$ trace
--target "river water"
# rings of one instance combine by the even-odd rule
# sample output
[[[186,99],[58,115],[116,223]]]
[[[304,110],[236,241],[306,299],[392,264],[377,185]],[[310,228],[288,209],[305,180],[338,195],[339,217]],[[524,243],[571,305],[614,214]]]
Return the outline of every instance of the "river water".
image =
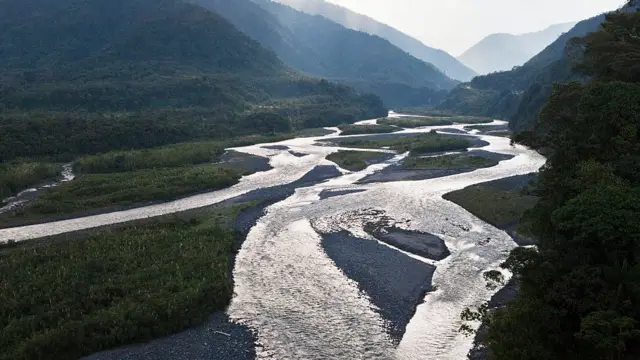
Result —
[[[256,330],[259,343],[258,359],[464,359],[474,340],[458,333],[460,312],[466,307],[479,305],[490,298],[495,291],[486,290],[482,275],[484,271],[496,268],[516,245],[507,234],[485,223],[458,206],[442,199],[442,194],[474,184],[537,171],[544,163],[544,158],[535,152],[520,146],[511,147],[509,138],[478,136],[489,144],[483,150],[515,156],[493,167],[457,175],[421,181],[390,182],[361,185],[354,184],[360,179],[400,160],[403,154],[360,172],[341,171],[343,175],[315,186],[297,189],[294,195],[267,208],[266,213],[250,231],[237,257],[234,270],[235,292],[228,314],[234,320]],[[347,277],[324,252],[317,229],[346,230],[362,238],[370,238],[362,229],[363,222],[349,215],[365,209],[378,209],[395,219],[410,219],[410,229],[431,233],[444,239],[452,255],[441,261],[426,260],[414,255],[407,255],[437,266],[432,281],[436,290],[427,294],[413,316],[399,345],[394,345],[386,332],[381,317],[357,283]],[[324,158],[340,148],[318,145],[315,138],[301,138],[276,143],[306,156],[298,157],[285,150],[264,149],[265,144],[236,148],[236,151],[269,157],[272,170],[247,176],[231,188],[152,206],[64,221],[0,230],[0,241],[29,239],[187,210],[210,205],[255,189],[293,182],[318,165],[335,165]],[[360,189],[366,191],[320,200],[319,193],[326,190]],[[425,128],[406,132],[425,132],[434,129],[464,129],[459,125]],[[478,245],[490,237],[489,244]]]

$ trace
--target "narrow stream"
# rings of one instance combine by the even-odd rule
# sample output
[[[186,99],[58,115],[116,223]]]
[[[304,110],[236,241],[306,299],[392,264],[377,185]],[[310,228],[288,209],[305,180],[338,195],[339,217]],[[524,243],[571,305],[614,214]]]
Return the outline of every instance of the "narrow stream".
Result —
[[[61,179],[56,182],[46,182],[38,186],[26,189],[14,196],[5,199],[0,202],[0,214],[14,209],[33,199],[41,191],[47,188],[55,187],[61,183],[71,181],[75,178],[75,174],[73,172],[73,163],[69,163],[62,166]]]
[[[256,330],[259,343],[258,359],[464,359],[473,341],[458,333],[460,312],[466,307],[478,305],[491,297],[494,291],[486,290],[482,272],[496,268],[516,245],[507,234],[478,219],[460,207],[442,199],[442,194],[478,183],[537,171],[545,162],[542,156],[521,146],[511,147],[509,138],[478,136],[488,143],[482,150],[515,156],[495,166],[462,174],[428,180],[357,184],[359,180],[400,160],[402,155],[359,172],[341,171],[343,175],[315,186],[297,189],[294,195],[267,208],[266,213],[250,231],[237,257],[234,270],[235,294],[228,312],[231,318]],[[452,255],[438,262],[393,249],[409,257],[437,266],[432,281],[435,290],[426,294],[424,302],[418,306],[399,344],[394,343],[385,330],[385,323],[365,292],[336,265],[323,249],[321,232],[342,230],[371,241],[376,241],[363,230],[363,219],[356,215],[367,209],[375,209],[396,220],[410,220],[404,228],[430,233],[444,239]],[[324,158],[341,148],[317,145],[316,138],[301,138],[275,143],[286,146],[288,150],[265,149],[263,144],[238,148],[234,150],[270,158],[272,170],[247,176],[231,188],[152,206],[70,220],[0,230],[0,241],[23,240],[182,211],[210,205],[255,189],[294,182],[318,165],[335,165]],[[319,194],[325,190],[364,190],[322,200]],[[433,129],[464,129],[463,125],[421,128],[405,132],[427,132]],[[300,157],[292,155],[290,150],[307,155]]]

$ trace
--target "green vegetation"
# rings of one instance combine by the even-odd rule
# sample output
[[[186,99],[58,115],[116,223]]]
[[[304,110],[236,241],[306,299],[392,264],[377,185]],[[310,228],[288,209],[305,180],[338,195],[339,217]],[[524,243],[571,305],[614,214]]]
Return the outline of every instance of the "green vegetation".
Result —
[[[399,108],[395,108],[393,111],[399,114],[416,115],[428,117],[449,117],[457,115],[451,111],[447,110],[441,110],[428,107],[403,107]]]
[[[56,164],[42,163],[37,162],[23,163],[19,162],[17,163],[0,164],[0,201],[8,197],[15,195],[25,189],[38,184],[46,180],[55,179],[61,173],[61,166]]]
[[[481,168],[495,166],[498,162],[486,158],[481,156],[476,156],[465,154],[454,154],[449,155],[426,157],[420,157],[412,156],[408,157],[404,160],[403,165],[406,168],[420,169],[429,168],[447,169],[456,168]]]
[[[219,139],[254,134],[289,133],[298,129],[332,126],[385,115],[387,111],[375,95],[361,94],[347,86],[310,78],[285,67],[276,56],[243,34],[215,13],[179,0],[138,0],[134,2],[123,0],[104,0],[84,1],[6,0],[0,18],[4,36],[0,37],[0,108],[0,163],[23,157],[46,157],[56,161],[72,159],[80,155],[104,153],[110,151],[148,148],[186,141]],[[14,39],[22,39],[20,48],[15,46]]]
[[[370,164],[381,161],[388,157],[388,153],[375,152],[371,151],[338,151],[338,152],[330,154],[326,159],[335,163],[342,168],[352,171],[359,171],[367,168]]]
[[[275,142],[285,140],[292,137],[292,133],[283,135],[265,136],[258,135],[236,138],[225,141],[209,141],[181,143],[152,149],[108,152],[104,154],[81,157],[74,164],[74,169],[79,173],[107,173],[131,171],[146,169],[166,168],[217,162],[220,155],[224,153],[226,148],[245,146],[261,143]]]
[[[587,83],[572,83],[556,85],[533,130],[519,135],[516,140],[537,149],[545,149],[548,160],[540,173],[535,193],[540,199],[536,206],[525,214],[532,233],[539,241],[537,249],[521,248],[514,251],[502,266],[513,273],[520,285],[520,292],[506,307],[492,311],[467,312],[463,320],[478,315],[490,327],[485,341],[491,360],[532,359],[595,360],[605,359],[628,360],[640,358],[640,160],[640,80],[638,69],[638,57],[640,53],[640,12],[628,13],[608,14],[601,30],[583,38],[584,57],[577,69],[592,80]]]
[[[525,212],[533,207],[538,201],[537,197],[525,193],[517,189],[511,190],[506,190],[488,183],[475,185],[443,195],[443,198],[457,204],[484,221],[498,228],[505,229],[518,223]]]
[[[228,272],[239,234],[229,229],[229,224],[246,205],[198,211],[198,215],[174,215],[108,230],[100,230],[81,235],[68,235],[22,243],[0,249],[0,324],[0,360],[51,359],[75,359],[85,355],[123,345],[146,341],[176,332],[203,322],[214,312],[224,309],[229,304],[233,288]]]
[[[343,132],[339,135],[352,135],[371,134],[388,133],[397,132],[403,129],[393,126],[387,125],[342,125],[338,128]]]
[[[242,175],[242,171],[226,168],[222,164],[139,170],[126,172],[103,174],[81,174],[74,180],[46,190],[40,195],[23,208],[16,210],[12,213],[4,214],[0,219],[0,225],[12,225],[21,221],[42,220],[62,215],[79,215],[85,212],[113,207],[130,206],[152,201],[165,201],[200,192],[218,190],[236,184]]]
[[[381,37],[371,36],[367,33],[353,30],[335,23],[326,18],[305,13],[275,2],[238,0],[234,1],[208,0],[196,0],[197,3],[222,15],[233,23],[239,29],[275,53],[287,64],[306,73],[315,75],[352,86],[361,92],[377,94],[388,106],[435,104],[457,83],[435,67],[420,60],[399,49]]]
[[[335,141],[339,146],[361,148],[388,148],[400,152],[405,152],[410,151],[413,155],[443,151],[447,151],[462,150],[466,149],[472,145],[470,141],[465,139],[447,136],[433,133],[410,136],[401,136],[383,139],[347,139]]]
[[[461,116],[450,116],[448,117],[411,117],[387,118],[378,120],[378,124],[398,126],[404,128],[413,128],[429,126],[437,126],[452,125],[457,123],[462,124],[470,124],[489,123],[493,122],[493,119],[485,117]]]
[[[453,123],[448,117],[434,118],[422,117],[418,118],[414,117],[402,117],[398,118],[389,118],[379,119],[376,123],[383,125],[390,125],[399,127],[404,128],[416,128],[421,127],[432,126],[453,125]]]
[[[335,133],[335,131],[324,129],[326,128],[311,128],[307,129],[304,129],[298,130],[295,132],[293,137],[298,137],[302,138],[309,137],[318,137],[327,135]]]

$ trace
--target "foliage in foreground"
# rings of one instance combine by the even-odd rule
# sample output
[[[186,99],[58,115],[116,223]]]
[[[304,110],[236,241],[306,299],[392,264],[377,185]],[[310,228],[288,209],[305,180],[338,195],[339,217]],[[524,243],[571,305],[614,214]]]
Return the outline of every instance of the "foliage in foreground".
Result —
[[[0,164],[0,201],[8,197],[12,196],[29,187],[37,184],[49,179],[53,179],[59,175],[61,170],[60,165],[56,164],[29,162],[31,163],[14,163]]]
[[[376,139],[346,139],[335,142],[340,146],[349,147],[372,148],[387,148],[400,152],[405,152],[409,151],[414,155],[434,152],[460,150],[466,149],[472,145],[469,140],[457,137],[453,137],[434,133],[429,133],[412,136],[399,136],[390,138]]]
[[[326,159],[335,163],[342,168],[352,171],[359,171],[368,167],[371,163],[383,160],[389,156],[389,154],[385,153],[370,151],[338,151],[327,156]]]
[[[236,233],[220,227],[214,216],[209,215],[187,221],[177,219],[114,230],[105,230],[85,236],[67,235],[57,238],[50,244],[27,244],[11,249],[0,249],[0,360],[71,359],[122,345],[145,341],[179,331],[203,322],[212,313],[225,307],[232,296],[232,285],[228,273],[230,256],[234,250]]]
[[[537,191],[541,201],[525,216],[532,224],[531,232],[540,240],[538,249],[516,249],[502,266],[514,273],[520,283],[520,293],[507,307],[484,315],[483,320],[490,325],[486,342],[492,359],[632,360],[640,358],[640,156],[640,78],[638,70],[640,55],[640,13],[609,15],[601,30],[586,37],[585,57],[579,69],[593,79],[589,84],[572,83],[556,86],[533,131],[519,136],[518,140],[533,147],[547,150],[548,162],[540,173]]]

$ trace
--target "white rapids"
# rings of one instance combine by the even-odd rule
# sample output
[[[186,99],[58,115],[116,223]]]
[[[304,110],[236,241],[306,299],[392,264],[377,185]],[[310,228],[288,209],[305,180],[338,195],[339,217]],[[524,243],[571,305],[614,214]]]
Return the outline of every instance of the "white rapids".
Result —
[[[234,270],[235,293],[228,313],[231,318],[257,331],[259,359],[448,359],[457,360],[464,359],[474,340],[459,333],[460,313],[464,308],[478,305],[490,298],[495,291],[487,290],[482,275],[485,270],[496,269],[516,245],[506,233],[485,223],[458,206],[442,199],[442,194],[474,184],[537,171],[546,160],[535,152],[520,146],[511,146],[508,138],[479,136],[490,144],[481,149],[516,156],[493,167],[436,179],[355,185],[358,180],[399,160],[402,154],[383,164],[374,165],[360,172],[343,171],[343,175],[315,186],[297,189],[294,195],[267,208],[266,213],[250,231],[236,259]],[[320,238],[311,225],[313,221],[356,231],[351,224],[339,223],[340,214],[368,208],[381,209],[394,219],[411,219],[411,229],[432,233],[444,239],[452,255],[441,261],[432,262],[437,268],[433,277],[434,292],[428,293],[411,320],[399,345],[395,347],[384,331],[383,321],[367,297],[327,256],[320,245]],[[318,165],[333,165],[324,157],[340,148],[316,145],[317,138],[301,138],[276,143],[309,155],[298,158],[283,150],[264,149],[262,144],[234,149],[242,152],[269,157],[272,170],[247,176],[232,188],[161,204],[112,213],[25,227],[0,230],[0,240],[23,240],[187,210],[216,203],[258,188],[291,183]],[[320,200],[319,193],[327,189],[364,189],[368,191]],[[462,124],[410,130],[415,133],[447,128],[464,129]],[[482,247],[478,243],[488,238],[493,239]]]

